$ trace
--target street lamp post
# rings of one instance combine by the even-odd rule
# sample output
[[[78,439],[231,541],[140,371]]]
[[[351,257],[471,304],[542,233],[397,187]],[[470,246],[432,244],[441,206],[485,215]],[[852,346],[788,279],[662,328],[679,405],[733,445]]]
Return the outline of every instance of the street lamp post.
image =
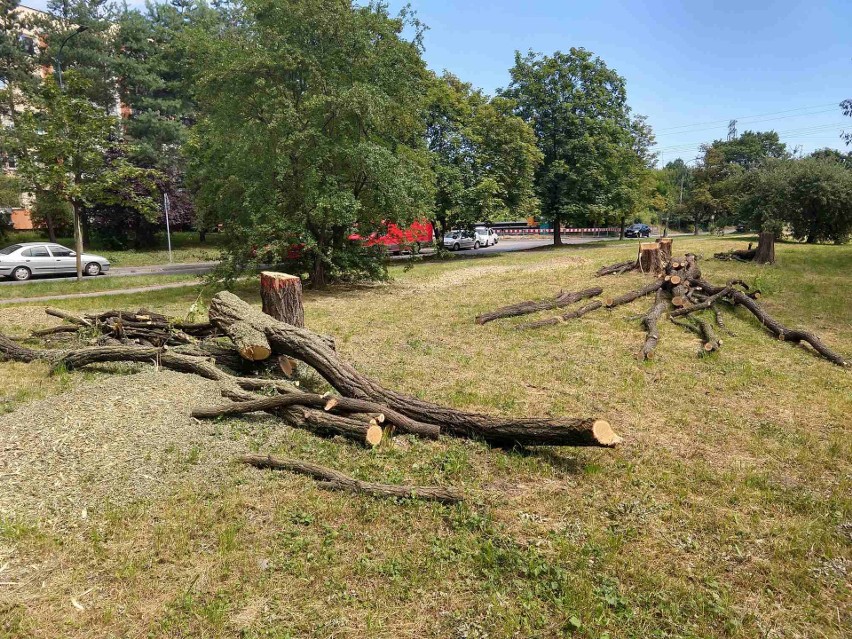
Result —
[[[81,33],[87,31],[89,27],[82,25],[77,27],[77,29],[65,38],[60,45],[58,52],[54,60],[56,71],[57,79],[60,90],[64,90],[61,65],[61,57],[65,46],[72,38]]]

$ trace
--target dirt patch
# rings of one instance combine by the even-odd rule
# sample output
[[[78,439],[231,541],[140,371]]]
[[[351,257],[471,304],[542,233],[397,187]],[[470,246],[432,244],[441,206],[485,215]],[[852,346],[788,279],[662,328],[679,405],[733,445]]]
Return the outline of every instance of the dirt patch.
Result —
[[[204,477],[206,481],[215,481],[235,454],[246,451],[246,438],[226,423],[199,421],[189,417],[192,408],[222,401],[216,383],[176,372],[150,370],[139,374],[99,376],[84,387],[27,404],[0,418],[0,518],[38,520],[40,525],[61,529],[95,511],[161,495],[174,483]]]

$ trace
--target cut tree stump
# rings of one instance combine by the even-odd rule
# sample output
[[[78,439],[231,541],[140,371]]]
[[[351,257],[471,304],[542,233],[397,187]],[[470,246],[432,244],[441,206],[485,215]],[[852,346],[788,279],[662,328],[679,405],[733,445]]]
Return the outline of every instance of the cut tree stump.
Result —
[[[760,264],[775,264],[775,237],[773,232],[761,232],[759,235],[759,241],[753,259],[754,262]]]
[[[664,274],[664,265],[660,249],[660,245],[655,242],[649,243],[640,243],[638,260],[639,268],[641,272],[650,274],[654,276],[660,276]]]
[[[672,258],[672,238],[657,238],[657,244],[659,245],[661,258],[665,264],[670,262]]]
[[[300,328],[304,327],[304,312],[302,300],[302,285],[299,277],[279,272],[265,271],[261,273],[260,280],[262,307],[263,312],[278,320]]]

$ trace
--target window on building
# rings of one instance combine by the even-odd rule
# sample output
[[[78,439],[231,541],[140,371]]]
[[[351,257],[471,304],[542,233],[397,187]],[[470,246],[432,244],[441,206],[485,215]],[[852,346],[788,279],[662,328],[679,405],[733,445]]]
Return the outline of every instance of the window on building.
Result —
[[[30,55],[35,55],[36,51],[36,45],[34,39],[26,35],[20,34],[19,39],[21,46],[26,53]]]

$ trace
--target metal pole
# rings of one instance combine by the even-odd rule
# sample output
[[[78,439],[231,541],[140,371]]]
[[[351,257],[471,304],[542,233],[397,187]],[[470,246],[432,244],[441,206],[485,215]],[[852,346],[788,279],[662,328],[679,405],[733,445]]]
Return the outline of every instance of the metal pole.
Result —
[[[169,212],[170,208],[170,204],[168,194],[164,192],[164,209],[167,235],[168,255],[168,259],[169,263],[172,263],[172,251],[170,233]]]

